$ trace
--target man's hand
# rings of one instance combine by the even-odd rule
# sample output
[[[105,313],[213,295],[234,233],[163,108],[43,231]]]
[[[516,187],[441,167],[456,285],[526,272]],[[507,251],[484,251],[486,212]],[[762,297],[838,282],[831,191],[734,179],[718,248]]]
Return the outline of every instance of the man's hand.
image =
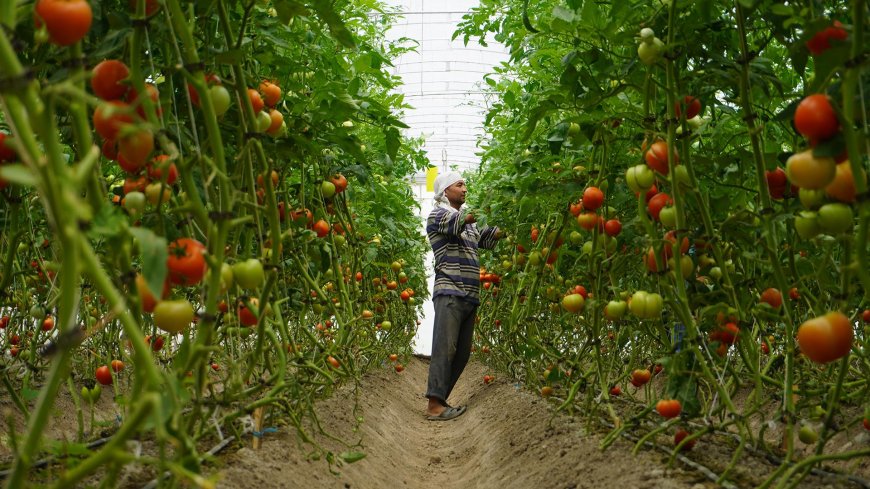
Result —
[[[477,222],[473,214],[469,213],[465,215],[465,224],[469,224]]]

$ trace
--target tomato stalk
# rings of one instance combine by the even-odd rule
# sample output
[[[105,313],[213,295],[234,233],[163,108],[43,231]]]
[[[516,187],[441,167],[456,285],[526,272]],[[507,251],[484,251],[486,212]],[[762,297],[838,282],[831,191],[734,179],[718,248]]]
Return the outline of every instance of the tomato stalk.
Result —
[[[865,301],[870,301],[870,261],[867,244],[870,240],[870,196],[866,178],[859,177],[866,174],[863,170],[863,163],[866,159],[866,130],[867,124],[866,117],[863,118],[865,131],[855,130],[852,123],[856,118],[856,106],[854,102],[863,65],[858,62],[866,48],[864,44],[864,34],[866,14],[866,0],[854,0],[852,4],[852,16],[853,22],[851,54],[852,65],[847,65],[840,88],[842,95],[842,114],[844,122],[841,126],[845,138],[856,194],[864,197],[858,200],[857,208],[859,217],[858,232],[855,237],[855,255],[857,262],[857,274],[863,285]]]
[[[736,18],[741,57],[740,84],[740,99],[751,143],[762,210],[772,209],[772,203],[765,176],[765,170],[760,138],[761,129],[756,126],[750,87],[750,55],[746,36],[744,8],[736,1]],[[785,320],[785,340],[786,344],[785,367],[785,386],[783,398],[786,415],[786,437],[787,461],[792,459],[794,450],[793,435],[795,411],[794,401],[792,396],[794,372],[794,332],[790,305],[786,301],[783,305]],[[768,251],[768,256],[778,288],[782,291],[788,290],[788,285],[776,252],[778,240],[775,224],[770,213],[762,212],[762,219],[765,229],[764,236]]]
[[[119,454],[124,452],[120,449],[126,441],[132,436],[152,413],[159,408],[159,395],[152,392],[144,394],[137,399],[136,408],[108,443],[99,451],[81,462],[76,466],[62,473],[53,488],[64,488],[73,486],[103,465],[109,462]]]

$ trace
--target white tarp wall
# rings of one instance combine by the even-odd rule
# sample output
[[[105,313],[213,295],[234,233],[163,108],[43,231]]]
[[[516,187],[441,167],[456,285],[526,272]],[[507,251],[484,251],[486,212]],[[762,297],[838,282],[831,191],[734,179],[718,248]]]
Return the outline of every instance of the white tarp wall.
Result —
[[[478,0],[385,0],[388,5],[399,7],[404,14],[396,20],[395,25],[388,33],[389,39],[408,38],[415,39],[419,44],[415,52],[406,54],[394,61],[394,73],[401,76],[404,82],[401,92],[405,94],[406,102],[415,108],[407,110],[403,121],[411,127],[405,133],[412,137],[423,135],[426,139],[425,149],[432,164],[442,172],[454,168],[462,172],[479,167],[479,158],[476,154],[477,137],[483,133],[482,124],[485,111],[485,97],[489,87],[482,80],[484,75],[492,72],[492,67],[508,59],[505,47],[487,38],[488,47],[484,47],[471,39],[466,47],[461,36],[452,42],[451,38],[464,14],[478,4]],[[424,316],[415,341],[415,351],[427,355],[431,352],[433,309],[431,301],[424,303]],[[414,178],[415,192],[421,205],[421,231],[432,206],[432,193],[426,191],[426,175],[421,173]],[[433,285],[432,256],[430,252],[426,258],[429,292]]]

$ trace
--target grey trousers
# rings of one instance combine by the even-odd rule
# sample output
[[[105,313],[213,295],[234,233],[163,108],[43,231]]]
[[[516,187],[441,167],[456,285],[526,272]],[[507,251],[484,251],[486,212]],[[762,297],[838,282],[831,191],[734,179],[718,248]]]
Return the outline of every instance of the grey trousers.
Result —
[[[468,362],[470,356],[477,306],[459,297],[446,295],[433,298],[435,314],[432,349],[426,398],[437,399],[445,403]]]

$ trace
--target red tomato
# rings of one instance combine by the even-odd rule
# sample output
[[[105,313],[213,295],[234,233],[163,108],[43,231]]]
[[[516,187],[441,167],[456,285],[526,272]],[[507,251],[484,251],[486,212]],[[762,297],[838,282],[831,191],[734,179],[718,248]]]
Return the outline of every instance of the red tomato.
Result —
[[[98,382],[103,385],[112,385],[113,381],[111,371],[109,367],[104,365],[97,368],[95,373],[95,377]]]
[[[332,356],[327,356],[327,361],[330,365],[331,366],[336,369],[340,368],[340,362]]]
[[[17,155],[13,148],[10,146],[6,140],[10,136],[7,134],[0,131],[0,163],[5,162],[11,162],[17,160]]]
[[[50,315],[43,320],[42,325],[41,327],[43,331],[49,331],[53,329],[54,327],[54,320]]]
[[[648,210],[653,219],[657,221],[659,220],[659,215],[662,209],[667,205],[672,205],[673,201],[668,194],[662,192],[657,194],[649,201],[648,206]]]
[[[145,176],[140,176],[138,177],[125,179],[123,186],[123,191],[125,195],[131,192],[137,191],[140,192],[145,192],[146,189],[149,183],[149,179]]]
[[[135,129],[131,131],[122,131],[123,135],[119,141],[119,164],[127,172],[134,173],[146,165],[149,157],[154,148],[154,139],[153,134],[150,130],[144,129]]]
[[[797,300],[800,298],[800,294],[797,288],[798,287],[792,287],[789,291],[789,297],[793,300]]]
[[[832,26],[830,26],[816,33],[811,39],[806,42],[806,46],[812,55],[817,56],[827,51],[830,47],[830,39],[843,40],[847,38],[848,34],[839,21],[834,21]]]
[[[849,354],[851,350],[853,335],[853,329],[848,317],[841,313],[835,311],[809,320],[800,325],[797,335],[797,340],[802,352],[813,361],[819,363],[829,363]]]
[[[266,133],[272,135],[276,135],[280,129],[284,121],[284,115],[279,111],[274,109],[270,109],[269,113],[270,121],[271,121],[269,126],[266,130]]]
[[[266,105],[269,107],[275,107],[281,96],[281,89],[275,84],[269,81],[262,81],[259,86],[259,91],[262,95]]]
[[[720,326],[714,331],[710,333],[709,337],[711,342],[719,341],[721,345],[731,345],[735,344],[738,338],[740,331],[739,327],[734,323],[730,322]]]
[[[656,411],[662,416],[669,419],[679,416],[681,409],[681,404],[679,400],[672,399],[668,400],[663,399],[658,401],[656,405]]]
[[[104,139],[116,140],[121,127],[125,124],[131,124],[135,121],[130,111],[129,105],[124,102],[113,100],[100,104],[94,112],[93,121],[95,129]]]
[[[114,372],[121,372],[125,367],[125,365],[123,361],[115,359],[111,361],[111,367]]]
[[[205,274],[206,270],[206,265],[204,255],[206,248],[203,244],[196,240],[191,238],[180,238],[169,244],[169,256],[167,260],[167,266],[171,283],[179,285],[194,285],[200,282]]]
[[[865,417],[862,422],[864,429],[870,431],[870,417]]]
[[[124,82],[129,75],[129,69],[122,61],[116,60],[105,60],[96,65],[92,71],[91,86],[95,95],[104,100],[114,100],[123,98],[130,87]]]
[[[159,107],[159,91],[153,84],[147,83],[145,86],[145,91],[155,109],[157,117],[161,117],[162,113],[161,107]],[[127,102],[136,107],[137,114],[144,119],[147,117],[143,106],[138,94],[135,89],[131,87],[126,98]]]
[[[317,237],[321,238],[325,237],[329,234],[330,226],[325,220],[321,219],[315,223],[313,229],[317,233]]]
[[[681,110],[684,105],[686,108],[686,119],[692,119],[700,113],[701,107],[701,103],[699,99],[689,95],[685,95],[682,101],[678,101],[674,104],[675,116],[680,119],[681,114]]]
[[[825,188],[825,194],[835,200],[846,203],[850,203],[855,202],[857,192],[855,182],[852,171],[851,164],[847,161],[837,164],[834,178]],[[860,172],[860,180],[866,180],[863,172]]]
[[[569,210],[571,214],[575,217],[579,216],[580,214],[583,210],[583,206],[581,201],[577,201],[579,202],[571,203],[569,205]]]
[[[674,445],[677,446],[687,437],[691,434],[685,430],[680,428],[675,435],[674,440]],[[686,451],[690,450],[695,446],[696,440],[692,440],[687,442],[680,450]]]
[[[348,183],[347,178],[343,175],[339,173],[334,175],[330,177],[330,181],[335,185],[336,193],[340,193],[346,190]]]
[[[254,313],[251,308],[258,309],[259,303],[258,298],[250,298],[246,304],[244,301],[239,301],[237,309],[237,314],[241,325],[246,326],[255,326],[258,322],[257,314]],[[248,305],[252,306],[249,309]]]
[[[669,171],[668,160],[668,151],[667,142],[660,140],[653,143],[645,154],[645,161],[650,168],[662,174],[667,175]],[[673,157],[675,167],[679,162],[678,154],[675,150]]]
[[[796,109],[794,117],[794,124],[798,132],[804,136],[812,140],[819,141],[825,140],[830,138],[839,132],[840,124],[826,94],[814,94],[804,98],[799,104]]]
[[[153,351],[157,352],[157,351],[161,350],[164,344],[164,340],[162,336],[153,337],[149,335],[145,337],[146,344],[150,345]]]
[[[83,38],[88,32],[92,24],[93,16],[90,4],[85,0],[38,0],[34,10],[35,22],[38,28],[44,24],[53,43],[62,46],[68,46],[74,44]]]
[[[610,390],[610,395],[615,397],[616,396],[620,396],[622,392],[621,393],[621,388],[618,386],[613,386]]]
[[[868,323],[870,323],[870,309],[865,309],[862,314],[862,316],[863,322]]]
[[[577,218],[577,222],[582,228],[590,231],[593,230],[599,221],[599,216],[593,212],[582,212]]]
[[[766,171],[765,175],[770,195],[775,199],[783,199],[788,182],[785,171],[782,168],[778,167],[772,171]]]
[[[610,219],[605,222],[604,227],[605,233],[609,236],[614,237],[620,234],[622,227],[621,222],[617,219]]]
[[[589,187],[584,190],[582,201],[583,208],[587,210],[594,211],[602,206],[604,198],[604,194],[598,187]]]
[[[775,288],[768,288],[762,292],[760,297],[760,301],[768,304],[775,309],[779,309],[781,306],[783,301],[781,292]]]
[[[108,139],[105,139],[101,147],[101,151],[103,156],[107,159],[115,162],[118,158],[118,146],[116,141]]]
[[[248,95],[253,108],[255,114],[259,113],[264,107],[264,103],[260,95],[255,89],[249,88],[248,91]]]
[[[166,185],[173,185],[177,179],[178,175],[178,171],[176,165],[172,162],[168,162],[169,156],[165,155],[159,155],[154,158],[148,168],[148,176],[153,180],[158,182],[163,180],[164,171],[166,174]]]
[[[637,369],[632,371],[630,381],[634,387],[640,387],[648,383],[651,377],[651,372],[647,369]]]

